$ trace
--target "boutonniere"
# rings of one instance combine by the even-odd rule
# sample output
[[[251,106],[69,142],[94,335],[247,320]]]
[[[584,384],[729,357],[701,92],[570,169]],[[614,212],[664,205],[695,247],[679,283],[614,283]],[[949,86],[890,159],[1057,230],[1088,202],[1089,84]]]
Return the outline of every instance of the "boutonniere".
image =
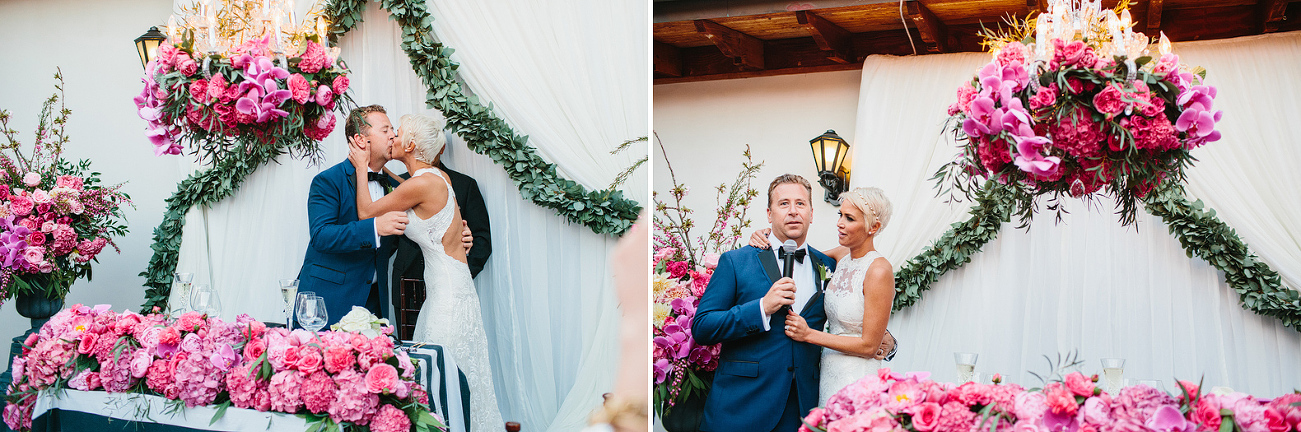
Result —
[[[815,268],[818,273],[819,278],[824,284],[831,279],[835,272],[828,272],[825,266],[820,263],[815,261]]]

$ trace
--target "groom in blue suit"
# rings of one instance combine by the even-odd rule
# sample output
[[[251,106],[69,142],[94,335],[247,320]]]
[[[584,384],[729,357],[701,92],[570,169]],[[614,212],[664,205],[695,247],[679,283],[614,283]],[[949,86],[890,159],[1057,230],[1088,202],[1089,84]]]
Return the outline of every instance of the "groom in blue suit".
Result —
[[[771,248],[765,250],[748,246],[722,254],[699,304],[691,330],[697,344],[705,345],[723,343],[722,354],[705,407],[701,431],[792,432],[799,428],[802,416],[817,405],[821,347],[791,340],[783,330],[788,310],[797,311],[813,329],[821,329],[827,319],[822,304],[824,282],[820,276],[834,271],[835,261],[804,243],[812,217],[812,189],[806,179],[788,173],[775,179],[769,186],[767,215],[772,227]],[[782,276],[781,244],[790,239],[798,245],[790,279]]]
[[[395,245],[394,235],[402,235],[408,221],[405,212],[393,211],[372,219],[359,220],[356,205],[356,171],[351,162],[346,160],[321,172],[313,180],[308,197],[308,211],[310,226],[310,241],[299,276],[300,292],[311,291],[325,299],[329,324],[336,322],[354,306],[366,306],[375,316],[385,317],[380,300],[388,297],[388,262]],[[396,185],[391,178],[378,174],[391,158],[390,154],[396,135],[384,109],[378,105],[354,108],[345,122],[345,132],[350,142],[370,152],[369,185],[372,198],[377,200]]]

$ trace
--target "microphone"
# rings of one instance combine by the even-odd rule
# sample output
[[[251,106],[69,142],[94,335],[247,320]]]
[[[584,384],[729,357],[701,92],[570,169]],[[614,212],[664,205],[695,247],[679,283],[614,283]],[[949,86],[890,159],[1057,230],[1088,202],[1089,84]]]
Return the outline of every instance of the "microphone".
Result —
[[[785,252],[784,256],[783,277],[790,278],[793,274],[793,269],[795,256],[794,252],[798,249],[795,240],[787,239],[782,246],[783,251]],[[791,305],[784,305],[778,310],[778,315],[784,318],[791,309]]]

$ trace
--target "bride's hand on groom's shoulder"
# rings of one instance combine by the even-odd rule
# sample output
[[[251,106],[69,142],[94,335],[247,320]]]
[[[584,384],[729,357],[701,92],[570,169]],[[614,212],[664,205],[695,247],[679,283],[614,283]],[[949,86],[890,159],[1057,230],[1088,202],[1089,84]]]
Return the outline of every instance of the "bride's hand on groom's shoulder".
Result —
[[[809,337],[813,331],[808,325],[805,319],[793,311],[789,311],[785,321],[785,334],[791,339],[798,342],[807,342]]]
[[[768,237],[771,232],[771,228],[766,228],[757,230],[750,236],[749,245],[761,249],[767,249],[770,247]]]

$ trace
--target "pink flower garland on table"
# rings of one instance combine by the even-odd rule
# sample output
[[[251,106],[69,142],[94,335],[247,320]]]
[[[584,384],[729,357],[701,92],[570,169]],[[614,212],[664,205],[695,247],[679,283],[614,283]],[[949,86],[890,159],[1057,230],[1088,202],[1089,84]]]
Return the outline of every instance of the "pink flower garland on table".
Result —
[[[372,338],[356,333],[330,331],[314,334],[301,330],[271,329],[243,314],[232,324],[191,311],[173,320],[158,314],[115,313],[104,305],[93,308],[77,304],[56,314],[43,328],[25,341],[23,353],[12,362],[13,375],[3,416],[7,425],[14,430],[29,430],[37,391],[67,386],[82,391],[100,390],[117,393],[146,390],[192,406],[209,405],[227,396],[234,407],[266,411],[327,414],[331,422],[358,425],[374,424],[373,430],[406,430],[416,422],[403,407],[427,403],[427,393],[413,381],[415,367],[405,353],[396,354],[389,326]],[[417,405],[412,415],[418,415],[428,407]],[[359,356],[369,362],[355,362]]]

